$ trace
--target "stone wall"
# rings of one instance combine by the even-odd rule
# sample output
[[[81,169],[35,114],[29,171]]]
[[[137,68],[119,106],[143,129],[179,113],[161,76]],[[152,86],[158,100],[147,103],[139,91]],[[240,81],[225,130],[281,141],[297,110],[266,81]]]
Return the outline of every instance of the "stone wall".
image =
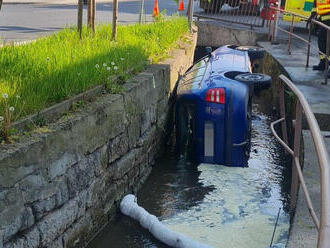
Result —
[[[67,113],[56,122],[22,135],[19,142],[6,146],[0,145],[0,248],[33,247],[84,247],[87,243],[110,219],[114,214],[122,197],[128,193],[135,193],[150,173],[152,165],[162,149],[164,128],[169,113],[168,99],[178,77],[192,62],[196,39],[196,33],[186,44],[180,44],[181,49],[177,49],[172,52],[172,57],[158,65],[149,66],[145,72],[139,74],[124,85],[123,94],[102,94],[92,101],[84,103],[84,106]]]

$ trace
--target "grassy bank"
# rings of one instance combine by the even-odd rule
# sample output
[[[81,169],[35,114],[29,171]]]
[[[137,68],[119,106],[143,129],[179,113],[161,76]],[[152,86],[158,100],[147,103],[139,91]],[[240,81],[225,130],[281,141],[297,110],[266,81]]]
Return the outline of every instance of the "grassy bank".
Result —
[[[35,42],[21,46],[8,46],[0,49],[0,94],[8,94],[8,105],[17,107],[12,115],[14,120],[20,117],[37,112],[46,107],[105,82],[113,92],[120,90],[118,83],[111,82],[112,75],[118,75],[124,80],[131,76],[132,74],[143,70],[148,63],[155,63],[168,55],[168,51],[173,47],[180,37],[188,31],[186,20],[178,17],[166,21],[143,25],[118,26],[117,42],[110,42],[111,32],[111,25],[97,27],[95,35],[90,34],[87,29],[83,29],[83,37],[80,41],[78,33],[70,29],[66,29],[48,37],[40,39]],[[4,114],[5,100],[0,95],[0,116]]]

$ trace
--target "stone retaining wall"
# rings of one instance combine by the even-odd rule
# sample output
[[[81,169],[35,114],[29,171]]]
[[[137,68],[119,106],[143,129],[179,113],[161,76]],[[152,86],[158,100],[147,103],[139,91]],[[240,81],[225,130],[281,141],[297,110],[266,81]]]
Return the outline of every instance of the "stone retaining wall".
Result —
[[[21,136],[19,142],[6,146],[0,146],[0,248],[37,247],[84,247],[87,243],[109,220],[114,214],[121,199],[125,194],[135,192],[148,176],[155,160],[161,153],[164,135],[164,127],[169,114],[168,100],[179,74],[186,70],[192,62],[197,33],[186,44],[180,44],[181,48],[172,52],[173,57],[157,65],[149,66],[145,72],[139,74],[124,85],[124,94],[103,94],[79,109],[68,113],[54,123]]]

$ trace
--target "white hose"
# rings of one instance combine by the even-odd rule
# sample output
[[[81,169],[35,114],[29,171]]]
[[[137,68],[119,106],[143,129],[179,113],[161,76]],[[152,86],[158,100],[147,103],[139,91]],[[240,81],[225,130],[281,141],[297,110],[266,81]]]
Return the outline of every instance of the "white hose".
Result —
[[[212,248],[212,247],[202,244],[192,240],[186,236],[182,234],[169,230],[166,226],[161,223],[156,216],[150,214],[142,207],[138,206],[137,199],[134,195],[130,194],[124,197],[120,204],[120,209],[123,214],[128,216],[138,221],[144,228],[148,229],[153,236],[162,242],[172,247],[177,248]]]

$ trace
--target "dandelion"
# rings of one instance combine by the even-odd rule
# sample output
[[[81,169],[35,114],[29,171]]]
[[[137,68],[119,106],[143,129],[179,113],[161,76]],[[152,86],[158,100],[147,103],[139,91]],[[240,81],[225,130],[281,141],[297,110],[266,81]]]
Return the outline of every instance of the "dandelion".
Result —
[[[114,70],[118,70],[118,67],[116,66],[114,66]]]
[[[2,116],[0,116],[0,122],[4,121],[4,117]]]
[[[108,67],[106,68],[108,72],[109,71],[111,70],[111,67]]]
[[[99,64],[96,64],[95,67],[97,70],[99,68]]]
[[[107,67],[107,64],[105,63],[103,63],[103,67]]]
[[[111,65],[115,65],[115,63],[113,62],[111,62]]]
[[[125,60],[123,59],[125,58],[120,58],[121,61]]]
[[[6,99],[8,98],[8,94],[4,93],[3,92],[2,96],[5,100]]]
[[[12,106],[10,108],[9,106],[9,111],[12,112],[16,109]]]

